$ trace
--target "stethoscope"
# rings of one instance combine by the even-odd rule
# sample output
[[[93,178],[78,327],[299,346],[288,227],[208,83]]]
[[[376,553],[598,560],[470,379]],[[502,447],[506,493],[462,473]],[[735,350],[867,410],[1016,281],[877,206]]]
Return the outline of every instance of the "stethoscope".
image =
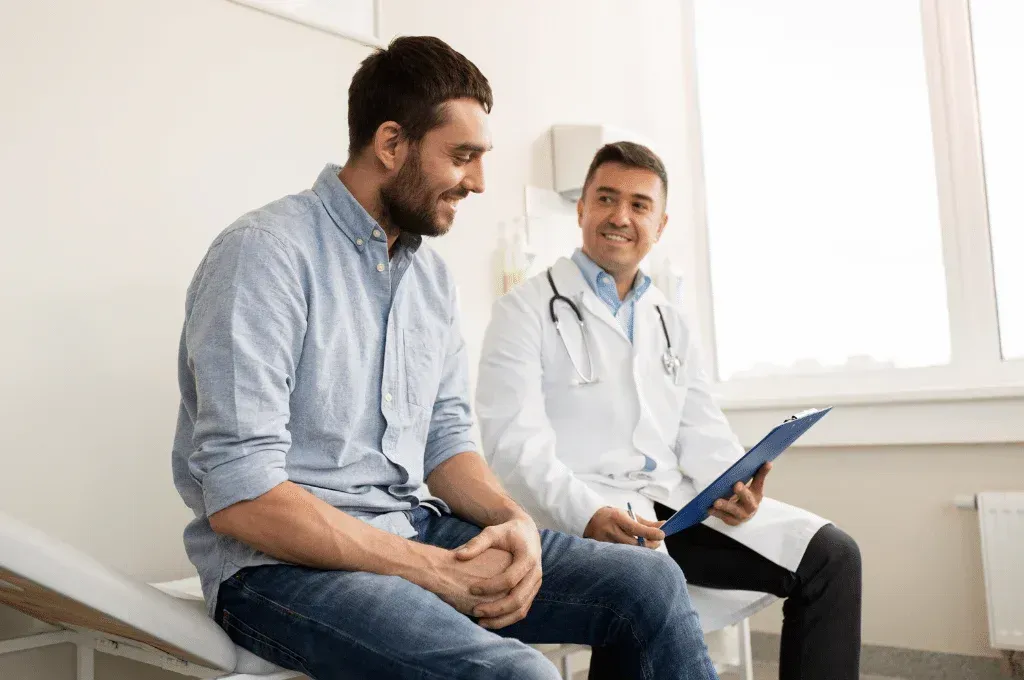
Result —
[[[551,319],[573,367],[582,384],[591,384],[597,382],[597,378],[589,338],[589,333],[580,310],[572,300],[560,294],[554,282],[550,267],[546,273],[547,279],[554,295],[549,299],[549,312]],[[583,346],[589,368],[588,375],[584,375],[568,345],[560,327],[560,321],[555,310],[556,302],[562,302],[569,306],[579,326],[581,335],[583,339]],[[655,305],[666,342],[666,350],[662,356],[662,364],[665,371],[674,381],[678,383],[678,376],[682,363],[672,347],[670,335],[668,331],[663,312],[660,305]]]

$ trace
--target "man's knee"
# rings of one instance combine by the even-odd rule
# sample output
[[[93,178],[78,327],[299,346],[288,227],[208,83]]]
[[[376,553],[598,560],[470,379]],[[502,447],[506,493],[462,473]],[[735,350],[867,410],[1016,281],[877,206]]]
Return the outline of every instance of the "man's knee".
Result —
[[[838,577],[861,580],[862,564],[861,552],[858,545],[852,537],[834,525],[826,525],[815,536],[809,549],[814,549],[810,559],[822,565],[822,569],[825,573]]]
[[[543,655],[540,651],[525,644],[519,643],[506,653],[488,663],[488,677],[494,678],[498,680],[560,680],[561,676],[554,664]]]
[[[642,553],[645,573],[648,580],[653,583],[657,583],[660,588],[668,592],[686,592],[686,581],[682,570],[678,565],[666,552],[647,550]]]
[[[614,574],[620,608],[624,611],[636,610],[646,617],[660,613],[665,616],[690,607],[685,579],[679,566],[665,553],[652,550],[644,550],[623,546],[616,546],[609,567]]]

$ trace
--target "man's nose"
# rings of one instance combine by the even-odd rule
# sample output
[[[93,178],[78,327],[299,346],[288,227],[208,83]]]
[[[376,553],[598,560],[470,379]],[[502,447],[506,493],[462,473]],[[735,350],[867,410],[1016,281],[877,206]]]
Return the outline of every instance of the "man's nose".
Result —
[[[482,164],[478,161],[468,170],[462,184],[463,188],[472,193],[483,193],[485,189],[484,169]]]
[[[628,227],[630,223],[630,216],[628,208],[628,203],[622,202],[617,205],[610,218],[611,224],[618,227]]]

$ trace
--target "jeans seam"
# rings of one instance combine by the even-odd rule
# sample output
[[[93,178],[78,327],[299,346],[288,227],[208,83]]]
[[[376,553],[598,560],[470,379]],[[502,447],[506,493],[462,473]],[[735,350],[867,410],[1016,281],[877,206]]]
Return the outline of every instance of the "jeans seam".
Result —
[[[244,583],[238,585],[255,598],[281,610],[294,617],[309,623],[315,626],[327,629],[355,646],[376,654],[390,661],[419,672],[430,678],[438,680],[450,680],[449,676],[438,675],[426,669],[392,656],[372,647],[344,632],[328,624],[306,616],[292,610],[286,606],[261,594]],[[487,664],[482,665],[489,668]]]
[[[646,643],[642,641],[630,617],[624,615],[613,607],[600,602],[587,599],[580,600],[555,598],[538,594],[533,601],[538,601],[566,605],[581,605],[587,607],[597,607],[609,611],[618,618],[627,622],[630,631],[638,645],[642,661],[641,668],[645,680],[653,677],[653,667],[646,655]]]
[[[288,657],[299,665],[304,674],[313,677],[312,673],[309,669],[305,658],[274,639],[260,632],[225,609],[223,613],[223,624],[226,628],[230,628],[240,635],[257,643],[268,645],[276,651]]]

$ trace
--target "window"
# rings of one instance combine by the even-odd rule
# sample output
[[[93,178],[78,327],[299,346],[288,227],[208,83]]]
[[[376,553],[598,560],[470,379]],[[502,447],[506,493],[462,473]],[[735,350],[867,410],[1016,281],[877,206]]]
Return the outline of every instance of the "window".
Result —
[[[1001,0],[972,0],[970,4],[974,57],[986,181],[990,233],[995,279],[1002,354],[1004,358],[1024,358],[1024,268],[1020,264],[1024,251],[1024,96],[1021,92],[1021,79],[1024,72],[1024,44],[1019,40],[1024,28],[1024,3]]]
[[[949,361],[950,339],[932,136],[919,4],[908,0],[861,0],[856,3],[821,2],[817,0],[698,0],[695,5],[697,84],[702,137],[713,314],[720,379],[768,374],[939,365]]]
[[[1001,0],[861,0],[852,3],[809,0],[686,0],[688,137],[696,248],[691,277],[694,307],[725,406],[740,410],[770,409],[811,402],[872,404],[961,400],[976,397],[1014,400],[1024,396],[1024,203],[1024,101],[1018,82],[1024,69],[1024,3]]]

